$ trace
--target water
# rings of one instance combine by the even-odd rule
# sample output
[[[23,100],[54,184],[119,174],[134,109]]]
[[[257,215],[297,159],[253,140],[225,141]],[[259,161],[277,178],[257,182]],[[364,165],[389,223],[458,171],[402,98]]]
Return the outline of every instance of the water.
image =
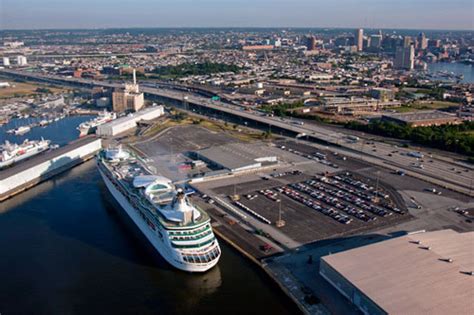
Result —
[[[93,161],[91,160],[0,204],[0,314],[9,314],[213,314],[297,314],[297,309],[281,291],[259,269],[221,241],[222,255],[217,267],[204,274],[188,274],[169,267],[163,259],[152,252],[131,228],[117,209],[117,205],[103,183]],[[77,124],[71,122],[62,133],[73,134],[70,129],[74,129]],[[49,126],[43,129],[48,133],[55,126]],[[61,141],[62,135],[57,136],[56,141]]]
[[[31,129],[31,131],[23,135],[6,134],[6,130],[13,129],[23,126],[29,125],[34,123],[38,123],[41,119],[37,118],[19,119],[13,119],[7,124],[0,126],[0,143],[2,143],[6,140],[17,143],[21,143],[26,139],[35,140],[39,140],[42,138],[52,140],[52,144],[64,145],[73,140],[79,138],[79,132],[76,128],[79,124],[90,119],[95,116],[69,116],[43,127],[35,127]]]
[[[464,75],[464,79],[460,82],[467,83],[474,83],[474,66],[460,63],[434,63],[428,65],[428,69],[430,73],[435,73],[439,71],[446,71],[450,73],[452,72],[458,75]]]

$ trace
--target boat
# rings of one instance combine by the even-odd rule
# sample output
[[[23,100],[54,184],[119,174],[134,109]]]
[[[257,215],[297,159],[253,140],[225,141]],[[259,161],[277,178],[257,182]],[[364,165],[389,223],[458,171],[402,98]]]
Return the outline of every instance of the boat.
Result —
[[[98,126],[111,121],[117,118],[116,114],[112,112],[108,112],[104,110],[104,111],[100,113],[97,117],[86,122],[81,123],[77,128],[80,132],[80,137],[83,137],[94,132]]]
[[[14,128],[12,133],[16,135],[23,135],[29,132],[30,130],[31,132],[31,127],[27,126],[21,126],[19,127],[15,129]]]
[[[49,149],[50,145],[50,141],[42,139],[38,141],[30,140],[26,139],[22,144],[11,143],[7,141],[3,144],[0,145],[0,169],[11,165],[20,161],[36,155],[40,153]]]
[[[206,272],[216,265],[221,255],[221,249],[212,229],[209,216],[196,205],[191,203],[183,189],[176,186],[167,178],[153,174],[139,156],[119,146],[102,150],[97,156],[97,166],[102,178],[111,194],[128,216],[158,253],[171,265],[180,270],[188,272]]]

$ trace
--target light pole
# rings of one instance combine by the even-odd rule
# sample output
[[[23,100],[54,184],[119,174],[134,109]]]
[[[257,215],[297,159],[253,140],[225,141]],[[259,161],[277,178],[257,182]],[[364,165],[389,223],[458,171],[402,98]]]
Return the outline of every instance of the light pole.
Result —
[[[276,226],[280,228],[284,226],[285,226],[286,222],[285,221],[281,219],[281,208],[282,200],[280,199],[275,200],[277,201],[279,205],[279,209],[278,220],[276,222]]]
[[[379,199],[378,187],[379,185],[379,179],[380,171],[378,171],[376,172],[377,176],[376,183],[376,188],[375,192],[376,196],[375,198],[375,202],[378,203]]]

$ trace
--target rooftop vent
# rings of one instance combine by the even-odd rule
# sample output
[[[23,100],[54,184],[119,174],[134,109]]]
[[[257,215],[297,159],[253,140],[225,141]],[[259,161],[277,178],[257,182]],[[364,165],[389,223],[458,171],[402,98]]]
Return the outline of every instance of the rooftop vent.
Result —
[[[421,241],[417,240],[411,240],[413,241],[408,241],[413,244],[419,244],[417,245],[421,244]]]
[[[450,258],[441,258],[438,260],[450,263],[451,263],[454,261]]]
[[[418,248],[420,248],[426,250],[431,250],[431,247],[429,246],[422,246]]]

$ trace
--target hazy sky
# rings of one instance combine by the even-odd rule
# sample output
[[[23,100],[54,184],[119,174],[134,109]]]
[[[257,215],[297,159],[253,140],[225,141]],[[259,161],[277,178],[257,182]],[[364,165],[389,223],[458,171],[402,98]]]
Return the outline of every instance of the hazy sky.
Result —
[[[218,27],[227,26],[246,27],[255,26],[259,27],[282,26],[307,27],[353,27],[439,29],[474,29],[474,0],[79,0],[0,0],[0,29],[64,28],[141,27]]]

